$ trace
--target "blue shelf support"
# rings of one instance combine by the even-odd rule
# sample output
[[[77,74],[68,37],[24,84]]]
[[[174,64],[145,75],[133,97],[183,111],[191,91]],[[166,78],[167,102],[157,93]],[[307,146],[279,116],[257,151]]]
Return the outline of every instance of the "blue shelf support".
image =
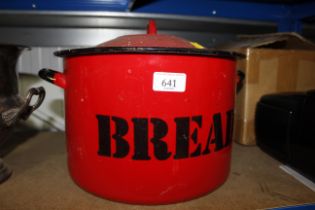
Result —
[[[266,3],[262,1],[223,0],[200,0],[196,1],[188,0],[153,0],[134,8],[134,12],[149,13],[157,13],[168,14],[185,15],[207,17],[216,17],[232,19],[258,21],[268,21],[278,23],[278,32],[301,32],[303,19],[310,17],[315,16],[315,1],[309,1],[305,3],[286,4],[280,3]]]
[[[22,10],[45,11],[107,11],[124,12],[129,11],[130,7],[135,0],[0,0],[0,10]]]
[[[301,33],[302,31],[302,24],[300,20],[298,19],[288,18],[284,18],[280,20],[279,20],[277,24],[278,28],[278,32],[294,32]]]
[[[45,11],[106,11],[123,12],[164,14],[189,16],[211,18],[215,17],[236,20],[265,21],[273,22],[278,24],[278,32],[290,31],[301,32],[303,21],[307,18],[315,16],[315,0],[304,1],[293,3],[275,3],[280,1],[265,1],[259,0],[255,1],[243,0],[0,0],[0,10],[22,10]]]
[[[279,19],[278,24],[278,31],[281,32],[292,31],[300,33],[302,30],[302,25],[304,20],[308,18],[314,18],[315,16],[315,2],[309,1],[310,2],[296,4],[288,5],[288,13],[287,17],[286,17]]]

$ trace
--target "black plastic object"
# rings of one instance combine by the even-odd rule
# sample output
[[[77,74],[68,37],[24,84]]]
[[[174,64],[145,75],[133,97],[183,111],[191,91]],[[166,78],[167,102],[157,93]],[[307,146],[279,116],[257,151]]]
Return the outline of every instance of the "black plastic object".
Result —
[[[257,141],[257,145],[263,150],[284,163],[294,168],[307,177],[315,181],[315,89],[307,92],[273,94],[263,96],[257,104],[255,120],[255,128]]]

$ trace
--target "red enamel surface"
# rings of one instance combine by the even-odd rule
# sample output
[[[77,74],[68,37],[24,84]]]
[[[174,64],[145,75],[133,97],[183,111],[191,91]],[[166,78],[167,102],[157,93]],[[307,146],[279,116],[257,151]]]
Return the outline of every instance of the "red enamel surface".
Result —
[[[195,48],[191,43],[191,42],[182,38],[171,35],[161,34],[157,34],[157,30],[155,21],[151,20],[150,19],[147,29],[147,34],[143,34],[131,35],[121,36],[117,38],[101,44],[96,47],[157,47],[178,48]]]
[[[66,88],[66,81],[65,76],[61,73],[56,73],[54,76],[53,83],[58,86],[62,88]]]
[[[131,203],[152,204],[162,204],[182,201],[194,198],[212,191],[223,183],[227,178],[230,166],[231,150],[231,145],[215,153],[214,144],[210,146],[211,152],[210,154],[182,159],[174,159],[176,132],[176,125],[173,118],[182,117],[203,116],[202,125],[198,132],[198,141],[204,149],[213,120],[212,115],[220,112],[224,117],[227,110],[233,110],[234,104],[235,84],[236,80],[235,61],[228,59],[198,56],[134,54],[105,54],[107,55],[78,56],[65,58],[65,68],[64,75],[67,81],[67,86],[65,90],[68,163],[71,175],[75,182],[84,189],[99,196],[109,199]],[[136,117],[147,118],[161,118],[168,124],[168,133],[163,139],[168,145],[168,149],[172,154],[170,158],[161,161],[155,158],[153,152],[153,146],[149,141],[149,150],[150,160],[132,160],[132,152],[124,158],[105,157],[98,155],[98,125],[96,114],[121,117],[128,121],[129,128],[128,132],[124,138],[130,143],[130,151],[134,151],[133,142],[133,135],[132,118]],[[183,73],[187,75],[186,92],[164,92],[152,91],[153,72],[162,72]],[[225,118],[222,118],[222,128],[223,138],[226,134]],[[190,150],[194,151],[197,145],[189,138]],[[153,136],[152,125],[149,124],[149,139]],[[191,123],[191,131],[196,127],[196,123]]]

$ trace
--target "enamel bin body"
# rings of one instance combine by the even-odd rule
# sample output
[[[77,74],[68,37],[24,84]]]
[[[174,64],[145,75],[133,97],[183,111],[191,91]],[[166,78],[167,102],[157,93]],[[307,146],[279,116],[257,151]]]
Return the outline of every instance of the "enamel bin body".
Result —
[[[161,204],[172,203],[191,199],[209,193],[225,182],[228,176],[230,167],[234,98],[236,82],[235,55],[230,53],[196,49],[200,46],[179,38],[155,33],[154,23],[151,22],[147,34],[121,37],[93,48],[68,50],[57,52],[56,55],[64,57],[64,73],[44,69],[39,72],[41,77],[65,89],[67,150],[69,171],[74,181],[85,190],[108,199],[130,203],[147,204]]]

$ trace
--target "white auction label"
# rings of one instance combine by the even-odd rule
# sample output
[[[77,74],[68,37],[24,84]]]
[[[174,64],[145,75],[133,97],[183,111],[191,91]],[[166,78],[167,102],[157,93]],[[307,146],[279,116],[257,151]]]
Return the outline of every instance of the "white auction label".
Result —
[[[153,77],[153,90],[156,91],[175,92],[185,92],[186,88],[186,74],[184,73],[178,73],[160,72],[154,72]]]

